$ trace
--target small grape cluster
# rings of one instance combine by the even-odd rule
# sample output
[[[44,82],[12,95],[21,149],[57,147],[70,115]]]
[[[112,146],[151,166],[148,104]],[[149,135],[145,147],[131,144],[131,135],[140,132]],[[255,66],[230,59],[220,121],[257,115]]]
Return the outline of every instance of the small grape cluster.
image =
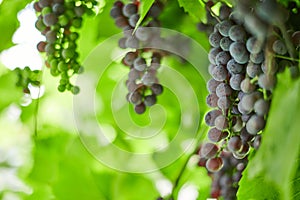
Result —
[[[80,35],[75,31],[82,26],[83,14],[93,14],[92,10],[97,3],[96,0],[39,0],[34,3],[34,8],[38,16],[35,26],[45,37],[47,39],[38,43],[37,48],[39,52],[46,52],[46,59],[45,64],[50,70],[52,76],[60,76],[60,83],[57,89],[61,92],[68,90],[75,94],[79,93],[79,87],[74,85],[70,82],[70,78],[75,74],[79,74],[83,72],[83,68],[78,61],[79,55],[76,50],[77,46],[76,42]]]
[[[18,68],[14,69],[14,72],[16,72],[18,78],[17,79],[16,86],[22,88],[24,93],[26,94],[30,94],[30,90],[29,87],[30,85],[39,87],[41,83],[41,70],[32,70],[27,66],[23,69]]]
[[[228,6],[223,4],[219,13],[218,22],[214,24],[213,30],[209,35],[209,42],[211,46],[208,57],[210,62],[208,70],[212,77],[207,83],[207,87],[209,94],[206,99],[207,105],[212,108],[205,116],[205,121],[207,125],[211,127],[207,134],[209,141],[201,146],[200,160],[205,160],[202,163],[213,176],[213,183],[223,180],[223,171],[227,161],[224,155],[230,154],[232,158],[239,159],[242,163],[247,157],[251,148],[258,149],[262,138],[261,133],[265,126],[272,98],[272,92],[276,85],[277,79],[276,75],[287,68],[290,70],[292,78],[298,78],[300,73],[298,63],[293,59],[288,58],[290,52],[285,40],[282,32],[273,26],[272,34],[268,34],[263,40],[257,35],[254,35],[246,28],[245,21],[240,18],[239,15]],[[231,188],[233,196],[226,192],[222,192],[215,195],[214,184],[212,187],[212,193],[215,197],[220,195],[227,199],[235,199],[235,195],[240,175],[233,183],[235,189]],[[293,49],[299,48],[300,35],[299,31],[290,31],[290,36],[293,43]],[[224,184],[219,183],[221,190],[226,190]],[[235,169],[237,165],[233,164],[230,166]],[[210,8],[212,3],[208,1]]]
[[[212,178],[211,190],[210,195],[213,198],[217,198],[221,196],[226,200],[235,199],[235,195],[238,189],[238,183],[242,176],[242,173],[246,166],[248,162],[247,158],[239,159],[235,158],[230,152],[221,152],[220,157],[213,160],[208,161],[206,157],[208,152],[204,152],[208,149],[210,149],[210,144],[204,144],[202,151],[201,150],[197,153],[202,157],[197,164],[202,167],[208,166],[212,167],[217,166],[220,158],[222,159],[223,165],[222,169],[214,172],[207,171],[208,175]]]
[[[162,10],[163,6],[158,0],[154,2],[146,16],[143,20],[140,26],[136,28],[137,23],[140,19],[139,10],[140,1],[136,1],[126,4],[120,1],[116,1],[113,6],[110,13],[111,16],[115,21],[116,26],[123,29],[124,37],[119,40],[119,47],[123,49],[132,49],[122,58],[122,63],[130,69],[126,83],[129,92],[126,97],[128,101],[134,105],[134,109],[136,113],[141,114],[145,112],[147,106],[153,106],[157,101],[157,95],[159,95],[163,92],[163,88],[156,77],[158,68],[159,69],[162,57],[165,54],[161,51],[153,48],[148,48],[147,46],[161,40],[160,33],[157,29],[150,27],[159,27],[160,23],[157,19]],[[135,27],[137,31],[134,31]]]

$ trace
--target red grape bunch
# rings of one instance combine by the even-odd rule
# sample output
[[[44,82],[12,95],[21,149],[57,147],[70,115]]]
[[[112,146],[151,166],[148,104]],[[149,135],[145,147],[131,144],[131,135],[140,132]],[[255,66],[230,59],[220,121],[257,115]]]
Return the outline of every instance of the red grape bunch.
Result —
[[[58,89],[61,92],[68,90],[75,94],[79,93],[79,87],[74,85],[70,82],[70,78],[75,74],[79,74],[83,72],[83,68],[78,61],[79,55],[76,49],[78,44],[76,42],[79,36],[77,29],[81,28],[84,14],[92,14],[94,6],[98,3],[96,0],[44,0],[39,0],[34,3],[34,8],[38,16],[36,23],[36,27],[45,37],[45,41],[38,42],[37,49],[41,52],[45,52],[46,56],[46,65],[50,70],[52,76],[60,76],[60,81]]]
[[[135,27],[140,18],[140,2],[136,1],[126,4],[120,1],[116,1],[111,9],[110,15],[115,21],[116,26],[123,29],[124,37],[119,40],[119,47],[123,49],[131,49],[123,58],[122,63],[129,68],[128,80],[125,82],[128,89],[127,100],[134,105],[134,109],[136,113],[140,114],[144,113],[147,107],[154,105],[157,101],[157,95],[160,95],[164,91],[156,76],[157,70],[160,66],[161,60],[164,54],[162,51],[152,48],[146,47],[162,40],[160,37],[160,33],[156,27],[160,26],[158,19],[157,19],[163,9],[163,5],[159,1],[155,1],[148,12],[146,16],[139,27]]]
[[[224,199],[236,199],[235,194],[238,187],[237,183],[241,176],[234,177],[234,173],[228,173],[222,174],[227,162],[223,155],[239,160],[246,165],[244,161],[252,148],[258,150],[262,136],[262,132],[265,126],[272,99],[272,94],[277,82],[277,74],[283,71],[287,68],[290,70],[292,78],[299,78],[299,63],[293,59],[294,53],[299,47],[300,32],[292,29],[288,32],[288,37],[282,32],[283,22],[274,23],[266,20],[262,13],[267,14],[260,9],[270,7],[269,3],[275,3],[274,7],[283,9],[274,2],[269,0],[260,2],[261,6],[251,7],[253,5],[244,6],[249,1],[242,1],[237,3],[237,9],[230,8],[228,5],[224,4],[220,7],[219,14],[216,18],[218,23],[210,23],[209,19],[205,27],[202,23],[201,28],[206,27],[206,31],[211,30],[209,24],[215,24],[209,35],[209,42],[211,46],[208,57],[210,62],[208,70],[212,78],[207,83],[207,88],[209,93],[206,99],[206,103],[211,109],[205,116],[205,122],[210,128],[207,134],[209,141],[201,146],[200,155],[200,166],[205,165],[208,171],[212,174],[213,180],[211,195],[214,197],[223,196]],[[257,23],[265,26],[272,31],[267,34],[261,34],[262,27],[259,27],[260,31],[255,32],[251,24],[254,21],[248,20],[251,16],[262,23]],[[226,184],[220,183],[224,176],[230,175],[230,180],[225,181],[232,187],[227,189],[233,193],[223,191]],[[239,14],[239,9],[248,9],[246,16],[244,20]],[[206,7],[210,8],[214,6],[213,1],[208,1]],[[278,21],[283,20],[283,16],[277,16]],[[237,164],[230,166],[237,168]],[[288,46],[290,42],[293,46]],[[238,168],[233,171],[239,171]],[[217,189],[222,192],[216,192]]]

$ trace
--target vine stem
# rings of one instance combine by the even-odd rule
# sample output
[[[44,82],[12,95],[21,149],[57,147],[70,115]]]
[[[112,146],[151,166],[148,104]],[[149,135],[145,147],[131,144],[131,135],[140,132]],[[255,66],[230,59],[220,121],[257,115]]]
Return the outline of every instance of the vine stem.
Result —
[[[172,200],[176,199],[174,197],[175,191],[177,188],[179,184],[180,180],[183,175],[185,171],[189,161],[190,161],[190,158],[194,155],[195,155],[196,150],[198,149],[198,145],[201,140],[201,135],[202,137],[203,133],[207,132],[206,128],[202,128],[201,132],[200,130],[196,137],[196,142],[197,146],[193,149],[192,153],[189,154],[183,165],[180,170],[178,175],[174,182],[171,193],[171,198]]]
[[[40,101],[38,100],[40,100],[41,86],[39,86],[38,93],[37,101],[36,104],[34,114],[34,136],[37,137],[38,131],[37,132],[38,126],[38,117],[39,105]]]

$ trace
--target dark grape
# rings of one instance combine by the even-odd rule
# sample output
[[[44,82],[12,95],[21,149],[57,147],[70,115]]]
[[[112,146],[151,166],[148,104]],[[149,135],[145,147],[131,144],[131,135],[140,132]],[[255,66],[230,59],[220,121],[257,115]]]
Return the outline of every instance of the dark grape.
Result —
[[[241,138],[238,136],[235,136],[231,137],[228,141],[228,146],[227,146],[230,151],[233,152],[239,151],[242,148],[243,144]]]
[[[244,43],[238,42],[233,42],[230,46],[229,51],[232,57],[235,59],[237,63],[242,64],[243,64],[247,63],[249,59],[249,55]]]
[[[267,114],[269,110],[270,104],[269,102],[263,99],[259,99],[255,102],[254,106],[254,110],[257,115],[262,116],[266,115]]]
[[[262,98],[262,94],[259,92],[252,92],[254,93],[245,94],[243,97],[240,102],[241,102],[243,109],[245,109],[248,113],[252,111],[254,109],[254,105],[257,100],[261,98]]]
[[[58,21],[58,20],[57,16],[53,13],[48,13],[50,14],[46,14],[43,18],[43,21],[46,26],[51,26],[57,23]]]
[[[141,41],[146,41],[150,39],[151,37],[151,32],[150,28],[144,27],[138,27],[135,34],[136,38]]]
[[[250,79],[249,78],[245,78],[241,83],[240,87],[243,92],[245,93],[249,93],[253,92],[256,88],[257,87],[253,84],[252,84]]]
[[[218,65],[213,69],[212,74],[213,78],[218,81],[223,81],[227,78],[228,74],[228,72],[225,66],[223,65]]]
[[[226,132],[223,132],[215,128],[211,128],[208,132],[208,137],[210,141],[214,142],[218,142],[225,138],[226,136]]]
[[[252,53],[250,55],[250,61],[256,64],[261,64],[264,60],[264,54],[265,53],[261,52],[256,54]]]
[[[223,96],[219,98],[218,99],[217,101],[217,105],[221,110],[225,110],[229,109],[230,105],[231,105],[231,101],[228,97],[224,96]]]
[[[246,33],[243,27],[239,25],[236,25],[232,26],[229,30],[229,36],[231,40],[237,42],[241,42],[245,41],[246,37]]]
[[[216,64],[215,59],[218,53],[222,51],[221,50],[220,48],[211,48],[209,52],[208,56],[210,63],[215,65]]]
[[[207,105],[213,108],[218,106],[218,96],[216,94],[212,93],[213,94],[209,94],[206,99],[206,101]]]
[[[216,64],[219,65],[219,64],[226,65],[227,63],[231,58],[230,54],[229,53],[225,51],[222,51],[218,53],[215,59]]]
[[[244,66],[238,63],[233,59],[232,59],[228,61],[227,66],[227,70],[228,68],[229,73],[234,74],[238,74],[243,72],[244,68]]]
[[[129,37],[129,39],[128,37],[125,43],[126,47],[136,49],[140,48],[139,47],[139,40],[137,38],[133,37]]]
[[[239,74],[235,74],[231,76],[229,83],[230,83],[230,87],[234,90],[238,90],[237,91],[241,90],[240,86],[242,81],[243,81],[244,77],[243,75]]]
[[[273,51],[277,54],[281,55],[285,55],[287,53],[287,49],[284,43],[280,40],[276,40],[276,42],[275,40],[272,46]]]
[[[135,105],[134,109],[137,114],[142,114],[146,111],[146,107],[144,103],[142,103],[138,105]]]
[[[53,5],[52,8],[52,9],[54,13],[59,15],[64,13],[65,11],[65,6],[64,5],[60,3],[57,3]]]
[[[253,78],[260,75],[262,73],[261,66],[252,62],[249,62],[246,68],[247,75],[252,78]]]
[[[111,8],[113,9],[110,10],[110,16],[113,18],[117,18],[121,16],[122,16],[122,11],[120,7],[115,6]]]
[[[221,20],[223,20],[229,17],[229,16],[231,12],[232,11],[230,7],[225,4],[222,4],[219,11],[219,16]]]
[[[247,50],[251,53],[256,54],[260,52],[261,52],[261,46],[262,46],[260,42],[254,37],[250,37],[250,39],[249,37],[246,43]]]
[[[241,139],[243,143],[246,143],[252,141],[252,139],[255,137],[251,134],[249,134],[245,126],[241,131],[240,134]]]
[[[211,93],[216,93],[216,90],[217,86],[222,82],[216,81],[216,80],[212,78],[213,79],[210,79],[207,83],[207,88],[210,94]]]
[[[256,115],[252,115],[248,121],[247,120],[246,126],[247,132],[250,134],[255,135],[265,127],[265,121],[263,117]]]
[[[144,100],[144,104],[147,106],[153,106],[157,101],[156,95],[152,94],[152,95],[145,96]]]
[[[261,74],[258,79],[258,85],[262,88],[268,90],[273,90],[274,86],[275,88],[276,81],[276,77],[272,75],[262,74]]]
[[[133,27],[135,27],[140,17],[140,15],[138,14],[134,14],[130,16],[129,21],[129,25]]]
[[[153,93],[153,94],[158,95],[159,95],[163,92],[163,88],[162,85],[155,83],[151,86],[151,89]]]
[[[212,143],[206,143],[202,144],[200,151],[200,157],[207,158],[213,158],[217,154],[219,149],[218,146]]]
[[[221,49],[225,51],[229,51],[229,48],[231,44],[233,41],[228,37],[223,37],[220,41],[220,45]]]
[[[126,4],[122,9],[122,12],[124,16],[129,17],[134,14],[136,14],[138,10],[137,5],[133,4],[134,3],[128,3],[130,4]]]
[[[219,47],[220,45],[220,41],[222,38],[222,37],[219,32],[212,32],[214,33],[210,34],[209,38],[209,42],[212,47]]]
[[[218,171],[222,168],[223,164],[223,162],[222,158],[218,157],[214,158],[211,158],[207,160],[206,165],[207,170],[211,171],[209,172],[214,172]]]
[[[222,131],[228,128],[229,124],[227,119],[224,115],[220,115],[216,117],[214,122],[217,129]]]
[[[216,93],[218,97],[226,96],[230,96],[232,94],[232,90],[230,86],[228,84],[224,83],[220,83],[217,87],[216,89]]]
[[[205,121],[208,126],[214,126],[215,124],[215,120],[218,116],[222,114],[222,111],[220,110],[212,110],[208,112],[205,116]]]
[[[160,2],[155,2],[151,7],[148,13],[149,15],[150,16],[154,18],[156,18],[161,14],[163,6],[162,5]]]
[[[227,37],[229,36],[229,32],[230,28],[234,25],[233,24],[230,20],[225,20],[221,22],[220,23],[218,27],[218,30],[222,36]]]

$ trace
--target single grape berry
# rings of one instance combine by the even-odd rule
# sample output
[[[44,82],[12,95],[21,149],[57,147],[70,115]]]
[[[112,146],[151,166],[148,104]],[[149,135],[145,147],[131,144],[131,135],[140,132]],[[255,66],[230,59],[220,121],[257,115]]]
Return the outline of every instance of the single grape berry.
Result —
[[[222,37],[219,32],[212,32],[214,33],[210,34],[209,38],[209,42],[212,47],[219,47],[220,45],[220,41],[222,38]]]
[[[217,145],[212,143],[205,143],[201,145],[200,153],[200,157],[205,158],[211,158],[215,157],[218,152],[219,149]]]
[[[136,4],[130,3],[128,4],[127,4],[122,8],[122,12],[124,16],[129,17],[132,15],[137,13],[138,9]]]
[[[145,96],[144,100],[144,104],[147,106],[153,106],[157,101],[156,95],[152,94],[152,95]]]
[[[156,95],[160,95],[163,91],[163,89],[162,85],[161,85],[157,83],[153,83],[155,84],[151,85],[151,89],[152,93]]]
[[[252,82],[251,84],[251,80],[249,78],[245,78],[241,83],[240,87],[242,91],[242,92],[246,93],[250,93],[254,91],[256,88],[256,87]]]
[[[262,88],[268,90],[273,90],[274,86],[275,88],[276,81],[276,77],[272,75],[262,74],[261,74],[258,79],[258,85]]]
[[[223,51],[229,51],[229,48],[233,41],[228,37],[223,37],[220,41],[220,46]]]
[[[215,120],[218,116],[222,114],[222,112],[223,111],[219,110],[215,109],[217,110],[212,110],[208,112],[205,116],[205,123],[209,126],[214,126],[215,124]]]
[[[262,52],[260,52],[256,54],[252,53],[250,55],[250,61],[256,64],[261,64],[264,60],[264,53]]]
[[[230,46],[229,51],[231,56],[234,58],[236,62],[240,64],[244,64],[248,62],[249,58],[249,54],[246,48],[244,43],[240,42],[233,42]]]
[[[211,128],[208,132],[208,138],[211,142],[215,142],[215,143],[220,141],[226,137],[227,136],[226,132],[223,132],[219,130],[216,128]]]
[[[233,75],[232,75],[229,81],[230,87],[234,90],[238,91],[242,89],[240,87],[242,80],[243,82],[244,76],[240,74],[235,74]]]
[[[144,103],[139,103],[141,104],[135,105],[134,109],[137,114],[142,114],[146,111],[146,107]]]
[[[262,116],[266,115],[269,111],[270,103],[262,98],[258,100],[257,100],[254,105],[254,110],[257,115]]]
[[[218,53],[222,51],[221,50],[220,48],[211,48],[209,52],[208,56],[210,63],[216,65],[215,59]]]
[[[227,37],[229,36],[229,32],[230,28],[234,25],[233,24],[230,20],[225,20],[223,21],[219,24],[218,29],[219,32],[222,36]]]
[[[248,76],[252,78],[253,78],[260,75],[262,73],[261,66],[252,62],[250,62],[247,64],[246,71]]]
[[[214,123],[215,125],[218,130],[222,131],[228,128],[229,124],[228,120],[227,119],[224,115],[220,115],[216,117]]]
[[[245,41],[247,34],[246,36],[246,32],[245,30],[242,26],[238,25],[235,25],[231,27],[229,31],[229,36],[231,40],[237,42],[241,42]]]
[[[229,53],[225,51],[222,51],[218,53],[215,59],[216,65],[223,64],[221,65],[226,65],[227,63],[231,58],[230,54]]]
[[[238,136],[235,136],[231,137],[228,141],[228,146],[227,144],[228,149],[232,152],[235,152],[241,150],[242,146],[243,146],[242,139]]]
[[[133,64],[134,68],[139,71],[144,71],[146,68],[147,67],[145,59],[141,57],[138,57],[134,60]]]
[[[228,72],[225,66],[223,65],[218,65],[213,69],[212,74],[213,78],[218,81],[223,81],[227,78],[228,74]]]
[[[230,74],[238,74],[243,72],[244,70],[244,66],[241,64],[237,63],[234,59],[230,59],[227,64],[227,68]]]
[[[214,80],[216,79],[211,78],[207,83],[207,89],[209,92],[210,93],[216,93],[216,89],[217,87],[221,82]]]
[[[261,116],[256,115],[252,115],[248,121],[247,120],[246,126],[247,132],[250,134],[255,135],[265,127],[265,121],[263,117]]]
[[[275,40],[272,46],[273,51],[277,54],[281,55],[285,55],[287,53],[287,49],[284,43],[282,43],[284,42],[280,40],[276,40],[276,42]]]
[[[217,101],[217,105],[221,110],[225,110],[229,109],[230,105],[231,105],[231,101],[230,98],[226,97],[227,96],[224,96],[220,97]]]
[[[217,87],[216,89],[216,93],[218,97],[226,96],[230,96],[232,94],[232,90],[230,86],[228,84],[224,83],[220,83]]]
[[[206,165],[207,170],[211,172],[215,172],[219,171],[222,167],[223,166],[223,162],[222,158],[218,157],[214,158],[211,158],[207,160]]]
[[[49,13],[49,14],[44,15],[43,20],[44,24],[49,27],[57,23],[58,21],[58,20],[57,16],[53,13]]]
[[[248,39],[246,43],[247,50],[251,53],[256,54],[260,52],[261,52],[262,48],[261,42],[259,42],[255,37],[252,37],[248,38]]]

